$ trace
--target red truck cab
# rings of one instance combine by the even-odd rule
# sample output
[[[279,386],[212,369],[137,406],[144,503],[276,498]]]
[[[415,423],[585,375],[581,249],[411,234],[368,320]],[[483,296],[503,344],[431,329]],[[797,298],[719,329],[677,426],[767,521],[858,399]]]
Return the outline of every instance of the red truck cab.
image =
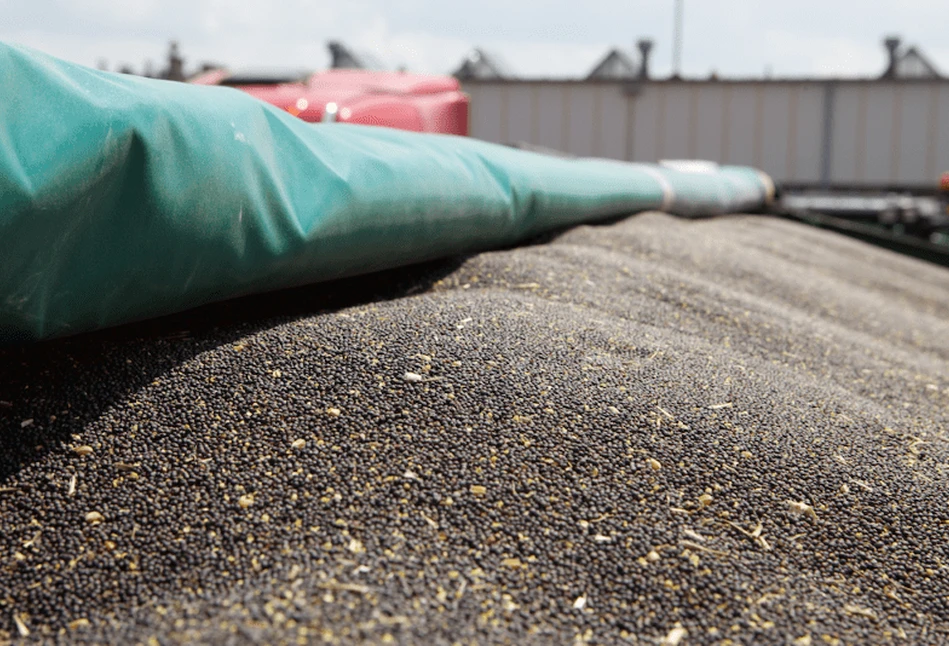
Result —
[[[321,72],[290,74],[256,73],[234,73],[217,68],[190,79],[189,83],[235,87],[309,122],[333,121],[369,125],[378,125],[420,132],[468,135],[469,98],[461,89],[459,82],[454,77],[354,69],[333,69]]]

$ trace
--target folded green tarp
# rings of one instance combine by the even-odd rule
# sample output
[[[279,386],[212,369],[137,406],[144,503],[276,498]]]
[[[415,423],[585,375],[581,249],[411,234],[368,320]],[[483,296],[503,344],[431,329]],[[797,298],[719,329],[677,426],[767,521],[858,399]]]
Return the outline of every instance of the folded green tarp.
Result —
[[[770,193],[769,180],[753,168],[725,167],[702,173],[659,166],[584,159],[569,160],[463,138],[340,124],[310,125],[235,89],[190,85],[107,73],[72,64],[24,48],[0,44],[0,343],[25,342],[86,331],[169,313],[236,296],[343,277],[512,243],[547,229],[650,209],[705,215],[760,207]]]

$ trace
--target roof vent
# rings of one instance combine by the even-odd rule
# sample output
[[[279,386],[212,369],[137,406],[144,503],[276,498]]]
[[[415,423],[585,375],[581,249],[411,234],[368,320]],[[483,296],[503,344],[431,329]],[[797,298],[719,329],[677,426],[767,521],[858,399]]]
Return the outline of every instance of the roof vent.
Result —
[[[884,45],[887,51],[888,57],[888,65],[886,70],[883,75],[884,78],[894,78],[896,75],[898,60],[898,50],[902,40],[896,36],[889,36],[884,41]]]
[[[641,60],[639,75],[640,79],[645,80],[649,78],[649,61],[651,52],[653,45],[653,41],[649,39],[642,39],[638,41],[637,46],[640,52]]]

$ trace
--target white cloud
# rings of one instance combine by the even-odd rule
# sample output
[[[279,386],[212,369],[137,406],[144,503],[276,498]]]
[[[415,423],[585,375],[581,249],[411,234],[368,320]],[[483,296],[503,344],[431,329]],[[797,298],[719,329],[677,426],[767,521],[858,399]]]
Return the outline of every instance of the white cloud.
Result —
[[[577,44],[542,42],[525,43],[509,42],[487,43],[487,51],[497,51],[515,74],[519,76],[553,78],[578,78],[586,76],[611,47],[607,43],[597,44]]]
[[[56,57],[68,60],[92,67],[97,65],[102,60],[108,62],[110,69],[114,69],[120,65],[127,64],[139,69],[149,59],[157,64],[166,52],[167,44],[155,42],[149,39],[135,38],[111,39],[107,42],[93,41],[81,36],[71,35],[57,35],[35,30],[27,30],[6,35],[4,40],[38,50]]]
[[[472,47],[479,46],[499,54],[518,75],[582,77],[612,45],[632,49],[634,40],[644,36],[655,39],[653,71],[667,74],[671,57],[671,0],[589,0],[585,4],[516,0],[407,0],[397,4],[380,0],[270,0],[0,0],[3,16],[0,39],[25,44],[89,66],[104,57],[113,66],[123,61],[139,67],[146,58],[161,64],[169,40],[178,39],[189,69],[206,60],[235,66],[317,68],[327,65],[326,41],[334,38],[371,52],[392,67],[404,64],[417,71],[445,73],[453,70]],[[945,47],[944,26],[949,23],[949,3],[944,0],[904,0],[886,5],[854,0],[798,0],[792,4],[751,0],[697,0],[686,3],[684,72],[703,76],[713,68],[723,75],[758,75],[769,65],[777,75],[876,75],[884,68],[882,37],[891,32],[901,33],[907,42],[918,44],[942,70],[949,72],[949,48]]]
[[[811,67],[815,74],[822,76],[863,76],[879,74],[885,70],[886,61],[877,47],[869,47],[861,43],[845,40],[839,40],[835,42],[828,43],[817,52],[812,53],[810,57]]]
[[[767,45],[763,55],[773,60],[795,60],[798,71],[794,69],[791,73],[821,76],[873,76],[882,73],[886,65],[885,54],[882,47],[877,42],[863,42],[848,38],[815,36],[778,30],[767,30],[764,35]],[[779,74],[785,71],[778,69]]]
[[[162,6],[161,0],[127,0],[123,2],[116,2],[112,0],[71,0],[71,10],[86,15],[89,20],[108,20],[126,24],[145,23],[155,18]]]
[[[382,14],[375,14],[362,29],[347,41],[357,49],[368,50],[393,68],[404,64],[414,71],[430,73],[449,73],[455,70],[474,45],[463,39],[436,35],[419,31],[394,32]],[[476,45],[498,56],[515,75],[529,77],[583,77],[605,53],[609,47],[605,44],[580,44],[544,42],[488,41]]]

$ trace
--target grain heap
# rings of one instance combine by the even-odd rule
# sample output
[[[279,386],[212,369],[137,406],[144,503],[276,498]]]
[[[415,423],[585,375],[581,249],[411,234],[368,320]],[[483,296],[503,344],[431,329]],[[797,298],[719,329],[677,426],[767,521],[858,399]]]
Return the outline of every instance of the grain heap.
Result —
[[[805,226],[766,218],[734,217],[692,222],[646,213],[609,226],[578,228],[543,243],[297,292],[295,305],[257,298],[248,306],[268,313],[235,323],[234,304],[163,322],[0,353],[0,638],[66,636],[72,640],[242,643],[294,641],[440,643],[794,643],[937,642],[949,639],[949,446],[949,272]]]

